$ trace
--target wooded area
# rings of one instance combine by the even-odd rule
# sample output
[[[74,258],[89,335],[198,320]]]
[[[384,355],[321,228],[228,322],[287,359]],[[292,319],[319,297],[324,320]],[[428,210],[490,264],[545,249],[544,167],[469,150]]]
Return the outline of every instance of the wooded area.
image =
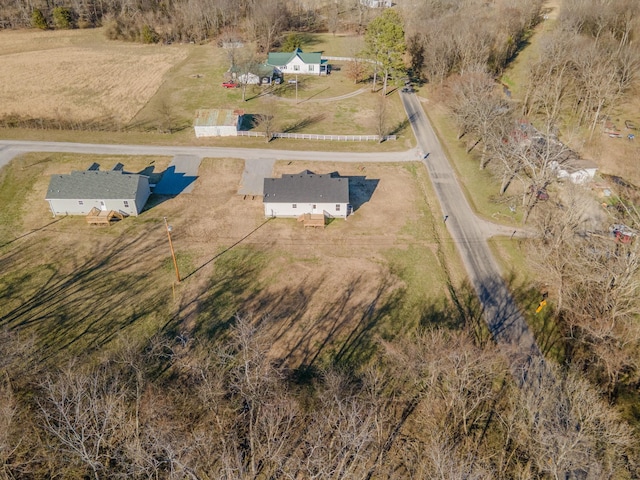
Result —
[[[174,338],[156,336],[143,343],[120,337],[118,349],[91,362],[88,358],[73,359],[57,370],[25,365],[24,358],[38,356],[31,342],[4,331],[1,341],[0,477],[6,478],[104,478],[231,479],[252,478],[359,479],[382,478],[616,478],[635,477],[640,473],[631,430],[574,369],[557,372],[562,381],[547,384],[543,374],[536,391],[521,391],[492,342],[481,342],[467,331],[434,330],[418,331],[399,342],[378,341],[378,360],[357,370],[334,367],[286,370],[268,355],[272,340],[257,322],[238,317],[223,339],[212,341],[180,335]]]
[[[447,102],[457,126],[459,139],[466,139],[470,151],[476,149],[480,169],[489,168],[501,182],[498,195],[523,209],[523,220],[538,229],[539,239],[532,242],[528,261],[549,288],[553,304],[549,314],[559,331],[557,340],[562,346],[561,360],[581,369],[595,384],[605,389],[611,402],[630,391],[637,395],[640,336],[637,295],[640,277],[637,242],[621,245],[609,231],[611,223],[640,228],[640,218],[634,198],[618,197],[607,211],[604,220],[597,221],[589,210],[596,201],[592,193],[567,181],[558,188],[558,168],[579,160],[579,155],[563,143],[563,134],[582,131],[588,140],[631,91],[637,87],[640,70],[640,48],[632,41],[640,30],[640,3],[568,0],[563,5],[554,28],[539,34],[539,49],[527,67],[528,75],[521,102],[508,99],[496,85],[492,71],[480,67],[458,72],[445,80]],[[547,188],[556,188],[556,202],[546,202],[539,200]]]

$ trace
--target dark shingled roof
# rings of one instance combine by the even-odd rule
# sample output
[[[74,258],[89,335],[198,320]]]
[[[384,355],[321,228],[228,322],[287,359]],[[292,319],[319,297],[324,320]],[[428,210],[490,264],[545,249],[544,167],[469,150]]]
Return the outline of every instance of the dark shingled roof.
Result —
[[[87,170],[85,171],[75,171],[65,175],[58,174],[51,177],[46,197],[47,200],[52,199],[131,199],[135,198],[143,177],[136,174],[126,174],[119,170],[103,171]]]
[[[328,174],[313,174],[307,171],[296,174],[292,174],[283,175],[282,178],[264,178],[264,202],[290,203],[303,202],[332,203],[349,203],[349,193],[348,178],[333,177]]]

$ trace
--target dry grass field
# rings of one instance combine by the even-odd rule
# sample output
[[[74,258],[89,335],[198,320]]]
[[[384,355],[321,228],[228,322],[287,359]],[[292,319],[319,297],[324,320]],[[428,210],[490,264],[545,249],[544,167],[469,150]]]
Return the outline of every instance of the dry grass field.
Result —
[[[105,141],[114,142],[127,133],[135,143],[192,143],[197,141],[191,127],[196,108],[240,108],[254,118],[265,110],[267,102],[275,104],[276,131],[330,134],[376,134],[375,109],[380,97],[369,92],[338,101],[329,99],[353,93],[367,86],[355,84],[345,76],[344,65],[334,62],[335,71],[327,77],[300,77],[296,97],[296,87],[286,83],[273,92],[267,87],[248,86],[245,102],[239,89],[226,89],[221,86],[230,64],[230,52],[212,43],[203,45],[146,45],[106,40],[102,29],[62,31],[0,31],[0,57],[3,67],[0,71],[0,117],[15,114],[27,118],[52,120],[55,129],[56,122],[97,122],[111,124],[116,136]],[[307,35],[303,48],[308,51],[322,51],[327,55],[346,56],[355,54],[362,44],[361,37],[318,35]],[[388,96],[387,123],[391,133],[404,135],[403,142],[387,143],[381,147],[388,150],[409,148],[412,138],[397,93]],[[248,139],[198,139],[198,143],[247,145]],[[74,141],[94,142],[94,132],[72,131]],[[33,138],[34,132],[5,130],[3,137]],[[65,134],[50,129],[35,134],[48,136]],[[343,149],[345,145],[324,143],[324,148]]]
[[[104,348],[120,334],[146,338],[157,333],[195,335],[203,339],[222,334],[238,313],[267,323],[278,339],[271,353],[291,365],[316,365],[327,360],[356,361],[370,353],[371,342],[378,336],[390,337],[421,322],[429,322],[449,297],[448,285],[459,285],[465,276],[437,213],[432,192],[425,189],[424,169],[416,164],[386,164],[368,165],[277,163],[274,174],[297,172],[307,168],[319,173],[336,172],[352,178],[355,213],[346,220],[335,219],[323,230],[307,230],[294,219],[264,219],[261,199],[246,199],[236,194],[244,166],[242,160],[203,160],[193,193],[170,197],[151,196],[148,209],[139,217],[128,218],[109,227],[88,226],[82,217],[51,218],[47,203],[43,200],[51,173],[83,168],[94,159],[107,169],[120,160],[128,171],[137,171],[154,162],[158,174],[169,163],[167,158],[100,157],[95,159],[72,155],[31,154],[20,157],[3,170],[0,182],[0,199],[7,207],[0,212],[0,269],[0,325],[35,337],[40,356],[51,359]],[[163,219],[166,215],[173,228],[172,236],[183,281],[176,286]]]
[[[186,58],[189,46],[148,46],[130,43],[107,41],[100,30],[72,30],[68,31],[0,31],[0,84],[4,86],[0,91],[0,115],[13,113],[44,118],[66,118],[83,121],[96,119],[111,118],[122,124],[128,123],[156,92],[170,69]]]

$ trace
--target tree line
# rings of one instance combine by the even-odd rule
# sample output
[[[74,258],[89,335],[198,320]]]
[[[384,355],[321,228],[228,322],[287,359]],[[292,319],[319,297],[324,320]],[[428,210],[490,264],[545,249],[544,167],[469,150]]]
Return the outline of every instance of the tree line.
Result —
[[[74,0],[50,2],[42,0],[0,0],[0,28],[27,28],[31,27],[47,29],[106,27],[108,38],[147,42],[206,42],[226,35],[233,37],[241,36],[256,43],[261,51],[267,51],[282,39],[282,33],[286,31],[303,31],[307,32],[349,30],[362,31],[371,15],[371,11],[357,0],[341,0],[328,5],[322,1],[281,0],[178,0],[171,2],[160,0]]]
[[[640,71],[640,48],[632,41],[640,31],[640,5],[636,2],[605,2],[593,0],[571,0],[563,3],[556,28],[541,34],[540,44],[526,68],[526,77],[521,102],[510,101],[495,85],[496,72],[487,61],[459,67],[446,77],[444,84],[447,101],[458,129],[458,138],[466,137],[471,150],[480,145],[480,169],[491,166],[501,180],[499,195],[503,195],[514,180],[522,183],[523,203],[526,218],[537,201],[537,192],[555,182],[557,166],[577,158],[577,154],[571,151],[558,140],[560,134],[586,128],[591,136],[638,83]]]
[[[239,317],[221,339],[205,341],[183,333],[174,338],[157,336],[139,343],[121,337],[111,351],[92,358],[73,358],[60,368],[50,368],[38,361],[35,342],[3,331],[0,394],[0,478],[50,478],[58,475],[71,478],[216,479],[270,478],[275,479],[469,478],[488,479],[527,478],[618,478],[640,474],[632,431],[576,371],[558,372],[558,382],[542,374],[529,390],[522,390],[491,342],[482,341],[469,330],[422,329],[397,341],[378,340],[377,362],[356,368],[334,365],[290,371],[270,351],[273,340],[262,322]],[[528,374],[535,376],[540,367],[533,365]]]
[[[633,198],[614,198],[618,208],[607,208],[603,220],[596,220],[589,208],[595,203],[588,191],[567,181],[556,191],[554,201],[542,202],[547,189],[558,184],[558,169],[578,160],[580,156],[561,141],[576,131],[586,132],[587,140],[637,86],[640,69],[640,49],[635,41],[640,31],[640,5],[636,2],[596,0],[568,0],[563,3],[555,28],[540,33],[539,47],[528,64],[522,99],[516,102],[505,95],[489,63],[457,70],[444,81],[442,91],[461,140],[475,153],[480,169],[488,168],[500,182],[495,198],[521,208],[523,219],[538,231],[538,238],[529,242],[527,255],[531,268],[546,286],[551,300],[548,308],[541,313],[557,330],[539,335],[542,350],[583,371],[586,377],[602,388],[612,403],[637,389],[640,373],[638,314],[640,307],[636,294],[640,281],[638,262],[638,239],[623,244],[612,235],[611,225],[624,225],[640,229],[640,218]]]

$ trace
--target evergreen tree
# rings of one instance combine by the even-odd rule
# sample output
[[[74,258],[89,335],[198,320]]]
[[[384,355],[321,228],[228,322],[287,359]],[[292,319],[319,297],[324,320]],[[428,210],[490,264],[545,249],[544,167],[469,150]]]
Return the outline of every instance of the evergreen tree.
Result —
[[[32,12],[31,19],[32,27],[37,28],[44,30],[48,29],[48,25],[45,17],[41,10],[36,8]]]
[[[291,52],[302,46],[302,36],[295,33],[290,33],[285,39],[282,45],[281,50],[284,52]]]
[[[406,49],[405,38],[402,20],[398,12],[393,9],[386,9],[383,13],[372,21],[368,26],[365,33],[366,51],[377,64],[376,70],[380,69],[384,76],[384,85],[383,92],[386,94],[388,76],[393,72],[403,72],[405,69],[403,61],[403,55]],[[377,71],[374,75],[374,89],[375,87]]]
[[[73,13],[70,9],[63,7],[57,7],[53,9],[53,22],[56,29],[70,29],[74,28],[74,17]]]

